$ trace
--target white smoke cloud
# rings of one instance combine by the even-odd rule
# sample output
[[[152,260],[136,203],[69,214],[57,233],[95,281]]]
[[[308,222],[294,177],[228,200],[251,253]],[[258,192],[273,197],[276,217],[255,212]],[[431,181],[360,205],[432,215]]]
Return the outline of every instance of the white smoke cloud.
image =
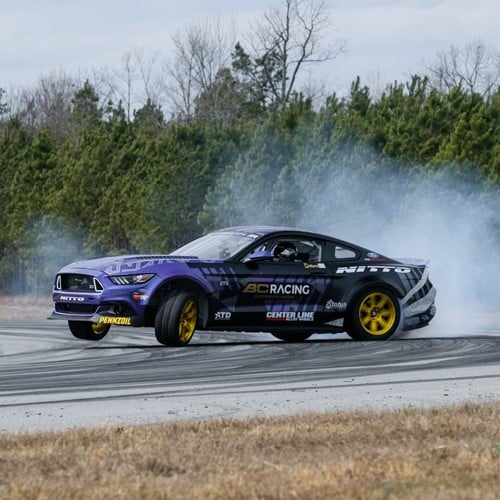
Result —
[[[28,289],[22,291],[37,295],[46,296],[50,294],[54,278],[58,269],[82,256],[84,252],[84,239],[74,228],[53,217],[47,216],[33,222],[29,237],[30,243],[28,252],[30,263],[28,270]]]

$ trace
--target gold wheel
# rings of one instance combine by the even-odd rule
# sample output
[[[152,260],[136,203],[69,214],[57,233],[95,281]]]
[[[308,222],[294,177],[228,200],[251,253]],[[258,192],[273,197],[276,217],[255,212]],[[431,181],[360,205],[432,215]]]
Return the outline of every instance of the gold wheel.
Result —
[[[383,292],[374,292],[368,294],[361,302],[359,308],[359,321],[362,328],[367,334],[374,336],[381,336],[387,334],[395,325],[397,318],[397,312],[396,305],[391,296]]]
[[[85,321],[68,321],[68,325],[70,330],[74,337],[85,340],[98,341],[104,338],[107,334],[110,328],[109,324],[92,323]]]
[[[158,341],[163,344],[169,346],[184,346],[188,344],[193,336],[198,321],[199,307],[199,296],[192,291],[174,290],[166,299],[162,305],[158,309],[155,320],[155,334]]]
[[[109,329],[109,325],[102,323],[92,323],[91,328],[94,334],[98,335],[102,335],[104,333]]]
[[[182,309],[179,320],[179,339],[184,343],[188,343],[193,335],[196,325],[198,313],[198,309],[196,301],[192,299],[187,300]]]

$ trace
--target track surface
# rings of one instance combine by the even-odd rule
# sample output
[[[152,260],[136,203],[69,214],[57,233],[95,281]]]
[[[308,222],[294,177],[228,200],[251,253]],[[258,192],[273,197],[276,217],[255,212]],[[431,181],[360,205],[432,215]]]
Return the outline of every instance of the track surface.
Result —
[[[500,400],[500,328],[484,329],[465,336],[444,337],[430,331],[384,342],[354,342],[343,336],[314,336],[305,343],[283,343],[266,334],[196,334],[188,348],[166,348],[157,344],[152,329],[130,329],[115,327],[100,344],[72,339],[65,323],[41,321],[29,324],[0,323],[0,432],[21,432],[116,424],[139,424],[178,419],[274,415],[314,411],[330,411],[359,408],[372,409],[443,406],[467,401],[480,402]]]

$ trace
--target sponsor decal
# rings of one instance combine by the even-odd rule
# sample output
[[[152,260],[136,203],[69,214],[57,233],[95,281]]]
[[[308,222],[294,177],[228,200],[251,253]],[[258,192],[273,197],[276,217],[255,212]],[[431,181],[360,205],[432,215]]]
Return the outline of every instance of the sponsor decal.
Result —
[[[285,311],[268,311],[266,314],[266,320],[271,321],[314,321],[314,312],[307,312]]]
[[[390,272],[394,272],[402,274],[406,274],[411,272],[411,269],[407,267],[394,266],[380,265],[363,265],[359,266],[350,266],[340,267],[336,269],[336,274],[343,274],[362,273],[366,272],[373,273],[381,272],[385,273]]]
[[[309,284],[283,283],[248,283],[243,290],[243,293],[249,293],[259,295],[269,295],[273,296],[288,295],[306,295],[310,294],[311,288]]]
[[[331,299],[326,302],[325,306],[325,310],[332,311],[345,311],[347,308],[347,302],[337,302]]]
[[[231,318],[231,312],[227,311],[219,311],[215,313],[214,319],[219,321],[220,320],[230,320]]]
[[[109,275],[132,273],[138,272],[145,268],[152,266],[163,264],[173,260],[166,257],[164,258],[156,258],[144,260],[135,260],[122,262],[118,262],[114,263],[106,268],[104,272]]]
[[[101,316],[99,319],[98,323],[103,324],[117,325],[130,326],[132,325],[132,318],[128,317],[119,317]]]
[[[380,257],[380,255],[374,252],[368,252],[367,255],[368,258],[372,259],[376,259]]]
[[[59,299],[61,301],[78,302],[82,302],[86,299],[84,297],[59,295]]]
[[[304,263],[304,268],[309,269],[325,269],[326,267],[324,263],[311,264],[305,263]]]

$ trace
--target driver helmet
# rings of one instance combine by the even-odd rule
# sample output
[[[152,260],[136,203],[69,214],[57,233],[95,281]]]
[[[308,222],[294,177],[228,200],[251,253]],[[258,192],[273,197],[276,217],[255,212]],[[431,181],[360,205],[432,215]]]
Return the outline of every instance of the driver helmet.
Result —
[[[274,248],[273,254],[275,258],[281,261],[292,261],[296,258],[297,254],[296,248],[294,244],[290,242],[281,242]]]

